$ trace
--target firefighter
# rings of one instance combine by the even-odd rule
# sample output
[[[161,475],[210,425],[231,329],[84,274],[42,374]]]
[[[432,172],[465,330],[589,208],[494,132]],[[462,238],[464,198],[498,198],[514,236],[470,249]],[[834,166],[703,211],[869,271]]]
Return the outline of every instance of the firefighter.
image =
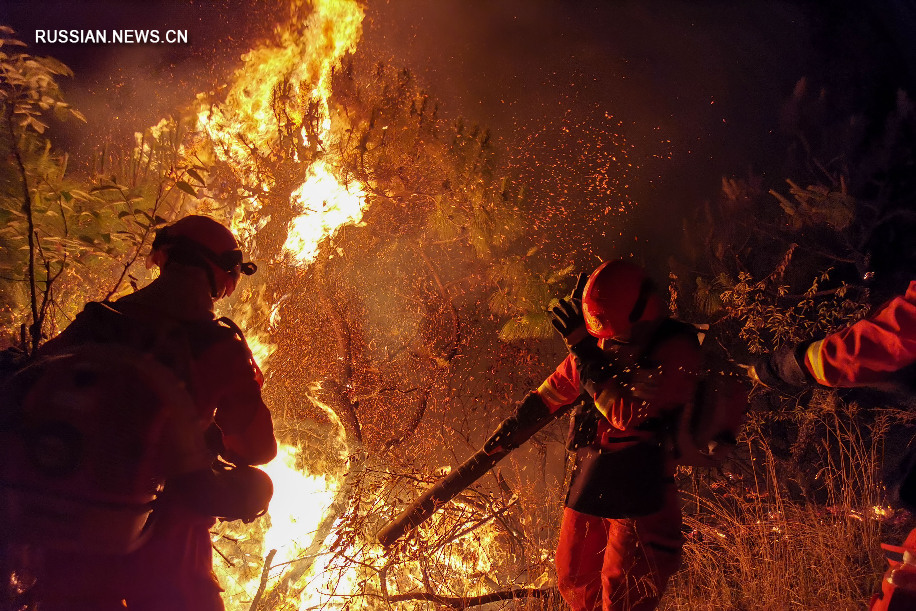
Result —
[[[271,415],[260,395],[263,378],[240,331],[229,321],[214,318],[214,302],[233,293],[241,276],[255,272],[255,265],[244,261],[234,234],[214,219],[191,214],[157,232],[147,264],[158,266],[161,274],[147,286],[106,305],[131,320],[149,324],[152,329],[162,322],[188,329],[189,356],[186,371],[177,373],[187,384],[197,416],[198,435],[207,438],[214,452],[238,468],[222,470],[227,477],[215,480],[211,471],[194,473],[174,481],[167,480],[163,494],[156,501],[149,538],[139,549],[125,556],[76,556],[67,553],[49,554],[44,581],[38,577],[40,606],[43,611],[124,609],[150,611],[221,611],[224,607],[212,568],[212,552],[209,531],[217,516],[238,518],[260,506],[264,509],[272,491],[267,475],[249,466],[267,463],[278,453]],[[92,323],[83,322],[91,310],[88,306],[61,334],[44,345],[43,351],[51,353],[92,340]]]
[[[576,454],[576,463],[567,495],[556,557],[560,593],[574,611],[655,610],[668,580],[679,567],[682,547],[681,516],[674,476],[675,462],[670,442],[671,424],[694,394],[702,358],[694,328],[667,318],[662,301],[642,267],[621,259],[602,264],[552,311],[552,321],[571,352],[550,377],[523,401],[515,415],[503,423],[487,443],[492,449],[526,423],[585,398],[584,406],[577,409],[571,422],[569,446]]]
[[[845,388],[866,386],[891,389],[912,384],[907,378],[911,373],[910,366],[916,363],[916,281],[911,281],[903,293],[892,298],[866,317],[819,340],[805,342],[778,350],[750,367],[748,372],[753,381],[788,392],[798,391],[807,386],[816,384],[824,387]],[[910,608],[916,598],[916,580],[910,580],[905,591],[899,591],[893,581],[889,580],[891,571],[898,566],[893,561],[881,593],[874,596],[871,609],[877,610]],[[902,465],[899,482],[895,482],[897,500],[908,509],[916,510],[916,467],[913,456]],[[907,538],[905,548],[915,553],[916,529]]]

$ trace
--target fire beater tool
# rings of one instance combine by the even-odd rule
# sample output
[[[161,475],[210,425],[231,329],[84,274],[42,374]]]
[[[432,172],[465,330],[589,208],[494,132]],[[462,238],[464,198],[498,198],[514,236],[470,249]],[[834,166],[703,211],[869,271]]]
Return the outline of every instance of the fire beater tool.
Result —
[[[397,517],[378,531],[377,538],[384,547],[389,547],[405,534],[427,520],[440,508],[480,478],[513,450],[518,447],[540,430],[561,416],[569,412],[575,404],[561,408],[553,413],[547,414],[514,432],[504,445],[497,446],[489,452],[480,450],[432,486]]]

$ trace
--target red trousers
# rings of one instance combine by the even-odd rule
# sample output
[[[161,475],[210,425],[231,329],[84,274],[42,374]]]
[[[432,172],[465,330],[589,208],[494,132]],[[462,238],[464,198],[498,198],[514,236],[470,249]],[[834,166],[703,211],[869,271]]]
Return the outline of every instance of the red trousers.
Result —
[[[888,559],[890,565],[885,574],[881,586],[881,592],[873,595],[868,606],[869,611],[903,611],[916,608],[916,569],[911,565],[904,565],[898,560]],[[916,529],[912,529],[901,546],[882,544],[882,548],[890,552],[916,554]]]
[[[649,611],[656,608],[670,576],[676,572],[680,564],[682,543],[680,511],[676,487],[672,486],[662,510],[642,518],[610,519],[583,514],[568,508],[564,511],[556,560],[560,592],[573,611]]]

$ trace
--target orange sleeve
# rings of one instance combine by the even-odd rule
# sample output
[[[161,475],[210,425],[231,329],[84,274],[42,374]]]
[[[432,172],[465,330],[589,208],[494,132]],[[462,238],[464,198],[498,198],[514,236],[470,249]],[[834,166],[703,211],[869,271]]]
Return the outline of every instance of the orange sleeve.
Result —
[[[560,408],[573,402],[581,394],[579,376],[573,355],[569,354],[550,376],[540,385],[536,392],[548,407],[551,413],[555,412]]]
[[[271,415],[261,396],[261,373],[252,363],[247,349],[238,338],[218,343],[210,348],[204,359],[213,364],[208,367],[217,377],[213,380],[216,392],[214,420],[223,432],[223,441],[228,459],[237,464],[257,465],[267,463],[276,456],[277,448]]]
[[[820,385],[835,387],[849,387],[876,384],[889,381],[890,374],[916,362],[916,281],[912,281],[903,296],[895,297],[870,316],[811,344],[805,352],[805,366]]]

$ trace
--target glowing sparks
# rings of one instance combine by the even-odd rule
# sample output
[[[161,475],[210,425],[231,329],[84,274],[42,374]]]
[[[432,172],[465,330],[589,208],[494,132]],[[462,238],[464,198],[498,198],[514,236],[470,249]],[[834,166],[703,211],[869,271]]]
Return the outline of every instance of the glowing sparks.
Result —
[[[318,253],[319,246],[325,238],[332,237],[339,228],[348,224],[356,224],[361,220],[365,201],[364,191],[359,184],[353,184],[349,190],[339,184],[336,178],[331,175],[324,163],[318,162],[313,167],[310,176],[302,186],[293,193],[292,200],[304,213],[292,221],[287,240],[284,247],[301,264],[307,264],[314,260]]]

